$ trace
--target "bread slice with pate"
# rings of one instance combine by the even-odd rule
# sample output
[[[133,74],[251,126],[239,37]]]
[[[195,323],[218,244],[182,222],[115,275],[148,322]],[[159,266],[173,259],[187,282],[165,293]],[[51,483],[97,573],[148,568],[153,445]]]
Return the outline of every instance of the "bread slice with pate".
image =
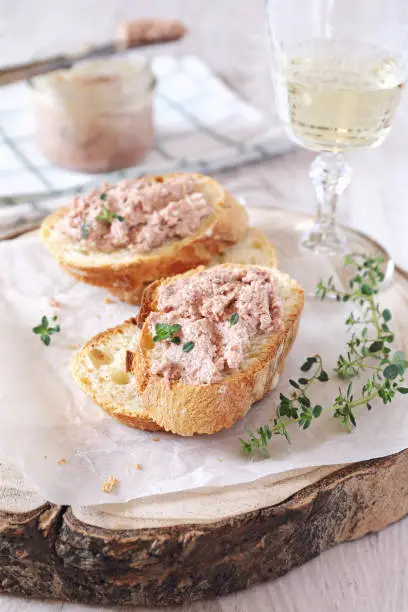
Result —
[[[139,342],[141,332],[135,318],[113,328],[103,331],[91,339],[75,354],[71,363],[71,369],[74,380],[84,393],[111,416],[127,426],[143,430],[156,431],[163,429],[151,419],[143,405],[136,388],[133,368],[134,354]],[[276,256],[274,248],[261,231],[250,227],[241,242],[229,248],[222,256],[239,264],[246,263],[274,267],[276,263]],[[218,263],[214,257],[213,265]]]
[[[133,365],[136,385],[142,405],[151,419],[167,431],[184,436],[214,433],[224,428],[228,428],[245,415],[253,403],[261,399],[275,386],[287,355],[295,339],[304,302],[304,292],[297,282],[278,270],[257,265],[244,265],[225,263],[209,269],[201,268],[154,283],[144,292],[139,319],[141,337],[136,349]]]
[[[40,230],[40,235],[46,247],[65,271],[80,281],[105,288],[121,300],[133,304],[139,304],[144,290],[152,281],[184,272],[200,265],[210,265],[213,258],[221,254],[244,237],[248,227],[248,218],[245,210],[228,191],[212,178],[196,174],[168,174],[121,182],[115,186],[105,185],[85,196],[77,196],[69,206],[60,209],[45,219]]]

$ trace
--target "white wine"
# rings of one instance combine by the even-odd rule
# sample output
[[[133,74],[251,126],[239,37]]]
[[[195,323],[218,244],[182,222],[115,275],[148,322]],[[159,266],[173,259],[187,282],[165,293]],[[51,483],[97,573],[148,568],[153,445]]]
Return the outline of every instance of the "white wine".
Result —
[[[390,130],[392,120],[402,94],[403,82],[402,68],[397,60],[388,55],[383,49],[369,45],[360,46],[329,41],[313,41],[292,48],[280,58],[281,68],[274,73],[277,111],[291,137],[305,147],[314,150],[338,151],[352,148],[373,147],[382,143]]]

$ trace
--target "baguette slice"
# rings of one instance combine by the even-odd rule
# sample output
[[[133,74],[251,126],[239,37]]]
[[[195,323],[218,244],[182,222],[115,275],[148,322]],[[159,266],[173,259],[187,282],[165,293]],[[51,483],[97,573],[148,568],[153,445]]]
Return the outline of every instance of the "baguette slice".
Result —
[[[140,304],[142,294],[146,286],[155,280],[181,273],[201,265],[209,265],[214,255],[221,253],[244,236],[248,226],[248,217],[245,210],[218,182],[211,178],[194,174],[199,189],[214,206],[214,212],[202,222],[199,228],[194,234],[183,239],[167,243],[144,254],[136,253],[130,248],[122,248],[110,253],[86,249],[83,244],[64,238],[58,230],[58,225],[67,212],[67,207],[62,208],[47,217],[41,226],[40,235],[46,247],[65,271],[80,281],[105,288],[121,300],[133,304]],[[161,182],[178,175],[169,174],[148,178]]]
[[[99,406],[111,416],[127,426],[143,430],[158,431],[163,429],[151,419],[142,405],[136,387],[133,370],[130,366],[130,360],[139,341],[141,332],[137,325],[136,319],[132,319],[116,327],[105,331],[92,338],[75,354],[71,363],[71,369],[73,377],[78,386]],[[276,263],[276,256],[274,248],[262,232],[254,228],[249,228],[245,236],[241,242],[229,248],[222,256],[233,262],[240,263],[255,263],[265,266],[275,267]],[[126,369],[126,356],[128,352],[128,366]],[[214,257],[213,264],[219,263]]]
[[[136,389],[133,372],[131,365],[133,354],[140,337],[140,333],[136,319],[132,319],[114,328],[106,330],[91,339],[75,354],[71,363],[71,370],[73,378],[80,388],[99,406],[111,416],[124,424],[134,428],[152,431],[158,431],[163,429],[153,421],[143,407]]]
[[[249,227],[241,240],[235,244],[229,247],[222,253],[214,256],[209,264],[212,266],[224,263],[250,264],[268,267],[277,267],[278,264],[277,255],[274,247],[264,234],[256,228]]]
[[[253,403],[261,399],[276,385],[277,379],[283,368],[285,359],[295,339],[304,302],[304,292],[298,284],[286,274],[280,272],[276,269],[269,270],[276,282],[283,305],[283,329],[272,333],[257,336],[252,342],[246,357],[240,368],[227,374],[221,382],[204,385],[192,385],[178,381],[169,384],[163,377],[151,373],[152,340],[146,319],[150,312],[157,311],[158,290],[160,286],[173,283],[181,276],[189,277],[204,269],[200,268],[178,276],[153,283],[145,291],[139,317],[139,324],[142,328],[142,334],[135,354],[134,367],[136,385],[141,397],[142,404],[151,418],[166,430],[184,436],[191,436],[195,434],[212,434],[224,428],[228,428],[245,415]],[[223,266],[233,268],[238,264],[222,264]]]

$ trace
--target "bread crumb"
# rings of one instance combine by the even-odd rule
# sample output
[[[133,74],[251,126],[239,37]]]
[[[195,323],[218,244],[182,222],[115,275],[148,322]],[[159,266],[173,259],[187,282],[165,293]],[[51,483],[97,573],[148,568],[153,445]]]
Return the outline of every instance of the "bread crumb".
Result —
[[[67,347],[70,349],[75,350],[81,347],[80,346],[79,344],[71,344]]]
[[[47,455],[44,455],[44,458],[45,460],[49,458],[48,457]]]
[[[160,437],[158,436],[154,436],[153,438],[152,436],[152,441],[156,442],[160,441]]]
[[[63,458],[57,461],[58,466],[59,465],[63,465],[67,463],[66,459],[64,458]]]
[[[112,492],[115,487],[119,484],[119,480],[115,477],[113,476],[109,476],[103,484],[101,488],[102,491],[108,493]]]
[[[141,470],[142,468],[141,464],[137,463],[136,462],[133,466],[133,468],[137,470]]]
[[[108,304],[112,304],[116,303],[115,300],[110,299],[112,298],[106,297],[104,300],[105,303]]]
[[[97,313],[96,318],[100,319],[102,317],[100,316],[102,315],[98,314]]]
[[[49,305],[54,308],[61,308],[62,305],[59,301],[54,298],[50,297],[51,298],[48,298]]]

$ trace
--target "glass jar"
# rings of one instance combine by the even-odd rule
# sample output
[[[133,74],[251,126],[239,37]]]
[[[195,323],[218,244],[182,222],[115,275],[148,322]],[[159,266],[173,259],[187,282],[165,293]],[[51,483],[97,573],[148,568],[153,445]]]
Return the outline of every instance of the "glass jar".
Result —
[[[138,57],[129,59],[119,58],[83,62],[71,68],[35,78],[30,83],[32,92],[37,144],[42,153],[53,163],[66,168],[89,173],[106,172],[134,166],[144,157],[153,144],[153,101],[155,81],[148,58]]]

